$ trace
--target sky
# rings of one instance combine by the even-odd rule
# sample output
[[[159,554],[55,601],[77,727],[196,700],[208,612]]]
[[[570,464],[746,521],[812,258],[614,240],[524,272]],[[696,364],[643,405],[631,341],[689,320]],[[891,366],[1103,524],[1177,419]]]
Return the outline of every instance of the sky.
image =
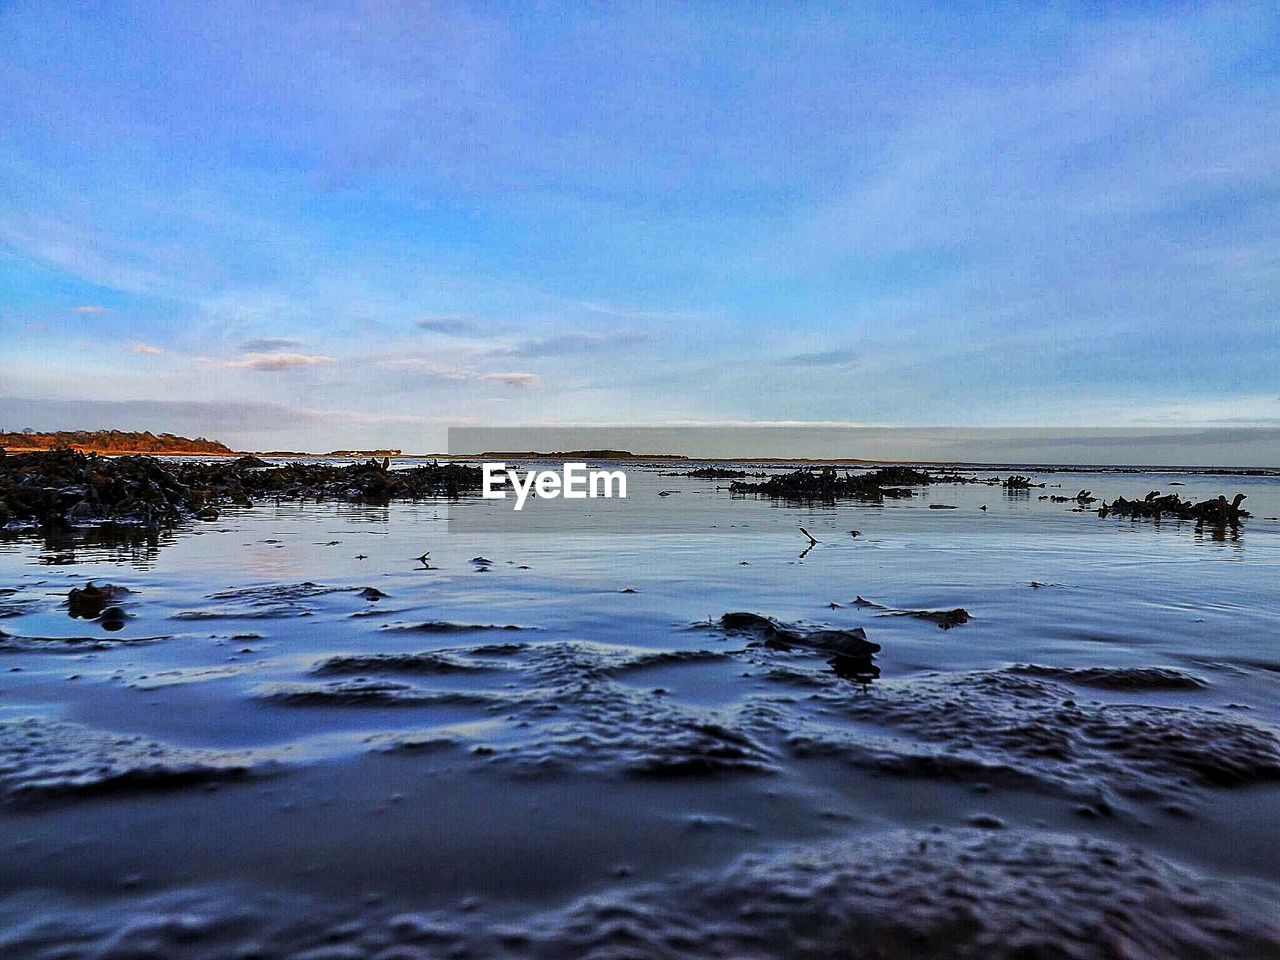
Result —
[[[1280,427],[1280,7],[1263,4],[1050,3],[1031,13],[1026,4],[510,4],[0,2],[0,427],[153,429],[219,438],[243,449],[445,448],[448,425],[609,424],[811,424],[905,426]]]

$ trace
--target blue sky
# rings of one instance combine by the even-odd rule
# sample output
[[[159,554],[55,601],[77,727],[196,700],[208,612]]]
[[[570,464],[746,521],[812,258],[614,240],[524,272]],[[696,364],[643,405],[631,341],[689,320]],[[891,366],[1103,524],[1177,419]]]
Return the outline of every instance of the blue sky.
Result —
[[[380,445],[439,450],[448,424],[813,422],[888,425],[1280,425],[1280,15],[1273,4],[1052,4],[1035,14],[1022,5],[484,5],[228,3],[0,3],[0,427],[115,426],[210,434],[250,448]]]

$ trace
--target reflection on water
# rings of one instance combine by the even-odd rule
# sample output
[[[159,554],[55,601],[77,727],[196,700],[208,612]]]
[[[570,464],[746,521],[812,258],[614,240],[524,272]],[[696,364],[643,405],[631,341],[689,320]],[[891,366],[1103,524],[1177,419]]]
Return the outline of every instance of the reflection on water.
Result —
[[[115,564],[127,564],[143,571],[152,567],[161,549],[181,534],[169,531],[158,534],[127,527],[103,527],[80,530],[48,531],[33,540],[33,534],[0,533],[0,553],[28,550],[33,542],[41,543],[41,548],[37,562],[49,566],[63,566],[81,563],[105,562]]]

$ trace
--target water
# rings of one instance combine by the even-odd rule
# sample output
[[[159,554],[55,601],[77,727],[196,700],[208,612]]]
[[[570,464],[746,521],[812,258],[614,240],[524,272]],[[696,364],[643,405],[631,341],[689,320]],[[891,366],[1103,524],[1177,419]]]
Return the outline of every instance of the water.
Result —
[[[466,504],[262,504],[137,545],[0,540],[0,704],[0,910],[14,955],[154,947],[163,955],[222,956],[256,942],[267,955],[297,955],[324,943],[371,957],[387,951],[681,956],[736,951],[769,948],[802,955],[793,927],[808,930],[818,952],[851,948],[847,914],[883,938],[884,955],[952,956],[957,944],[994,939],[989,956],[1022,940],[1106,957],[1122,939],[1162,931],[1134,956],[1189,955],[1195,941],[1223,955],[1257,956],[1276,949],[1276,825],[1280,804],[1280,521],[1280,478],[1173,474],[1035,474],[1052,486],[1012,496],[999,487],[943,485],[886,505],[790,506],[731,496],[716,484],[630,465],[627,512],[556,535],[465,528]],[[1104,499],[1173,490],[1191,499],[1245,491],[1253,518],[1237,533],[1108,518],[1038,498],[1085,489]],[[770,616],[797,629],[862,627],[880,650],[870,685],[840,679],[817,649],[777,650],[717,627],[734,610]],[[123,630],[68,617],[65,596],[90,580],[127,588]],[[977,885],[985,905],[961,935],[948,927],[963,896],[932,876],[972,879],[975,863],[1005,885]],[[1048,898],[1077,904],[1080,929],[1063,929],[1054,909],[1008,892],[1042,885]],[[1120,921],[1108,911],[1104,885],[1145,892]],[[972,618],[953,628],[892,612],[956,609]],[[784,890],[820,883],[789,913]],[[758,923],[739,916],[746,903],[767,904]]]

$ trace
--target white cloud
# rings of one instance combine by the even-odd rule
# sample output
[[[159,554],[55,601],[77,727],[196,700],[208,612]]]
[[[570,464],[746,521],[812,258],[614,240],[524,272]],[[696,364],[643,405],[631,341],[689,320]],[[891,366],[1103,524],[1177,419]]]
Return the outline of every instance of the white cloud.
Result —
[[[375,359],[374,362],[391,369],[413,371],[432,378],[454,381],[476,381],[491,382],[520,387],[538,387],[542,385],[542,378],[536,373],[524,371],[501,371],[484,373],[465,366],[445,366],[427,359],[418,357],[397,357],[386,359]]]
[[[295,353],[272,353],[248,352],[238,359],[226,362],[225,366],[232,368],[274,372],[303,367],[307,367],[334,362],[334,358],[322,355],[311,355]]]
[[[103,306],[94,304],[88,304],[84,305],[78,305],[73,308],[73,312],[80,315],[94,315],[104,313],[107,308]]]
[[[165,352],[163,348],[150,344],[142,342],[133,342],[126,345],[126,349],[134,353],[142,355],[155,356],[163,355]]]

